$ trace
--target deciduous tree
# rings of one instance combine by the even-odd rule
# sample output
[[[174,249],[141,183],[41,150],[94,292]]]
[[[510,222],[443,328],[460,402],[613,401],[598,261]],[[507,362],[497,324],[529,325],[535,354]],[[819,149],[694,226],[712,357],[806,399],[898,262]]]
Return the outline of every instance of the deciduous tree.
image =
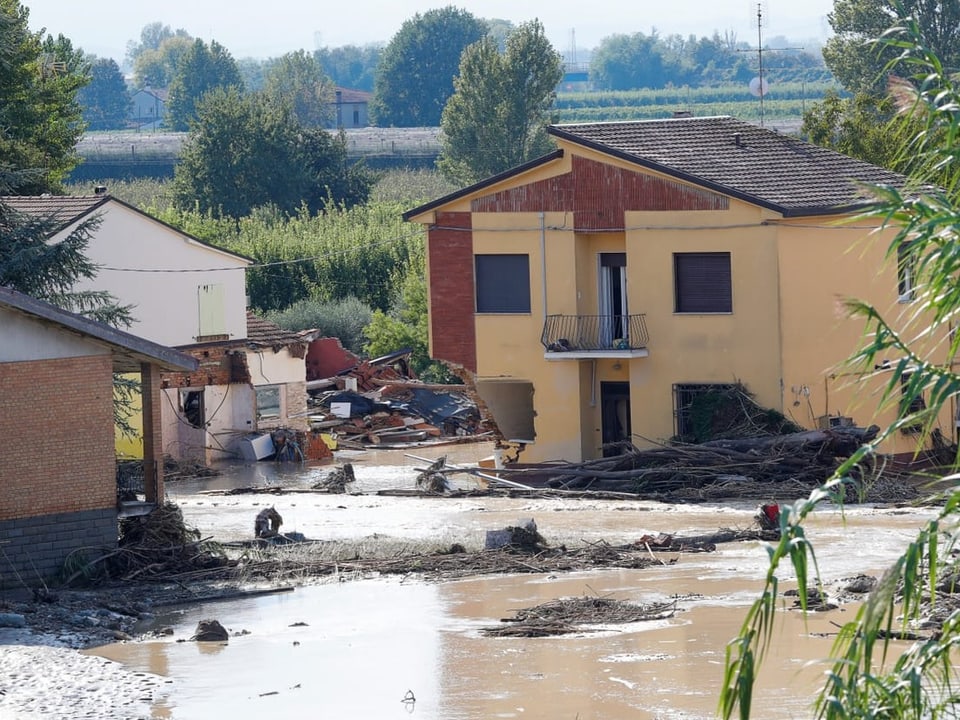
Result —
[[[893,99],[860,92],[851,97],[841,97],[839,93],[832,91],[805,113],[801,132],[810,142],[868,162],[895,170],[901,170],[902,150],[903,139],[897,129],[902,122],[897,115]]]
[[[176,37],[190,39],[189,33],[181,27],[175,31],[165,24],[159,21],[155,21],[147,24],[142,28],[139,41],[131,40],[127,42],[127,62],[134,65],[139,57],[148,51],[158,51],[166,41]]]
[[[902,63],[894,62],[902,50],[892,45],[878,42],[885,31],[898,24],[901,18],[911,17],[915,20],[930,50],[938,56],[944,67],[955,73],[960,66],[960,4],[954,0],[835,0],[833,11],[827,16],[834,33],[823,47],[823,57],[831,72],[849,92],[865,91],[874,94],[882,94],[886,87],[886,79],[889,74],[903,74],[906,70]]]
[[[137,88],[142,88],[148,86],[156,88],[167,88],[174,78],[179,61],[192,47],[194,42],[190,37],[177,35],[163,40],[159,47],[155,49],[148,49],[138,55],[133,65],[134,73],[134,82]]]
[[[613,90],[626,90],[640,88],[662,88],[666,82],[663,59],[656,34],[647,35],[638,32],[630,35],[617,34],[604,38],[592,57],[590,73],[591,79],[600,87]]]
[[[57,190],[68,173],[78,162],[75,145],[83,131],[81,109],[75,94],[88,80],[82,54],[74,50],[65,37],[42,39],[42,32],[31,32],[28,26],[29,11],[16,0],[0,0],[0,164],[16,169],[37,168],[43,171],[13,179],[24,184],[10,188],[17,193],[28,194]]]
[[[505,170],[546,153],[553,147],[544,128],[557,86],[563,76],[561,58],[547,39],[539,21],[531,21],[520,25],[507,39],[505,52],[500,53],[496,40],[489,36],[465,49],[455,84],[456,92],[449,100],[442,116],[442,153],[438,166],[446,175],[463,184],[471,183]]]
[[[166,121],[173,130],[187,131],[191,122],[197,118],[198,112],[197,107],[204,94],[216,88],[242,88],[242,83],[237,65],[226,48],[212,40],[209,46],[202,40],[196,39],[191,46],[178,62],[176,73],[169,87],[169,97]]]
[[[394,127],[439,126],[445,104],[454,91],[453,80],[458,71],[461,54],[466,47],[481,39],[487,32],[486,25],[467,11],[449,6],[443,9],[431,10],[407,20],[384,49],[375,77],[373,98],[370,104],[371,119],[377,126]]]
[[[244,217],[258,206],[274,205],[284,213],[294,213],[303,203],[313,212],[321,211],[329,202],[351,205],[367,200],[373,177],[361,166],[347,164],[345,139],[318,128],[305,128],[300,125],[288,104],[262,94],[242,95],[236,87],[214,88],[197,105],[198,116],[176,166],[173,188],[175,202],[181,207],[236,218]]]
[[[91,79],[89,84],[79,90],[77,96],[78,101],[83,109],[83,116],[89,130],[110,130],[124,127],[131,107],[131,98],[122,74],[116,62],[109,58],[100,58],[93,61],[91,68]]]
[[[381,45],[371,44],[363,46],[350,45],[331,48],[325,47],[315,51],[315,57],[322,67],[326,75],[330,77],[335,84],[342,87],[367,91],[374,91],[374,77],[383,49]]]
[[[318,61],[302,49],[281,57],[271,64],[266,72],[264,82],[264,93],[277,101],[289,102],[292,110],[298,121],[305,127],[325,127],[333,117],[334,88],[331,81],[324,73]]]

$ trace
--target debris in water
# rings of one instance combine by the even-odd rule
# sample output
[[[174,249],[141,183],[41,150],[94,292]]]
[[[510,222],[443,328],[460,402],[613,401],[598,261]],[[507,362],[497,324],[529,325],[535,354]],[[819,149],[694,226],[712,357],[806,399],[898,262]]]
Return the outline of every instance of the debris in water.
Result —
[[[206,642],[228,642],[228,632],[217,619],[211,619],[199,621],[194,634],[189,641]]]
[[[509,526],[501,530],[486,531],[485,549],[491,550],[505,548],[509,548],[527,552],[538,552],[546,548],[548,544],[544,538],[539,534],[535,520],[531,518],[530,519],[518,521],[517,526]]]
[[[519,610],[513,618],[505,618],[500,621],[511,625],[481,629],[484,635],[494,637],[542,637],[597,630],[586,626],[630,623],[671,618],[677,610],[676,602],[651,603],[647,605],[596,597],[578,597],[553,600],[531,608]]]
[[[333,494],[342,494],[346,492],[346,486],[356,482],[353,466],[349,463],[345,463],[342,467],[334,469],[327,477],[311,486],[311,489],[318,490],[324,490]]]

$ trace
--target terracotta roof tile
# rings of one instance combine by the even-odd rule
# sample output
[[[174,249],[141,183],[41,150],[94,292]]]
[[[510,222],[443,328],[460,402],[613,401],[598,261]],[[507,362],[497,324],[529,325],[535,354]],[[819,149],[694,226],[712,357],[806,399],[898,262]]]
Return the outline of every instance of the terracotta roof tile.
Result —
[[[346,88],[337,86],[335,92],[340,94],[340,103],[368,103],[372,98],[372,93],[365,91]]]
[[[63,196],[41,195],[39,196],[7,196],[0,198],[3,204],[16,211],[28,216],[49,219],[57,222],[60,227],[67,225],[91,212],[110,199],[108,195],[80,196]]]
[[[275,348],[287,346],[293,344],[301,344],[307,341],[302,334],[285,330],[247,310],[247,337],[244,342],[248,345],[256,347],[268,347]]]
[[[558,125],[549,127],[549,133],[561,138],[608,152],[640,164],[791,215],[832,212],[862,204],[866,198],[860,186],[864,184],[889,184],[902,188],[906,181],[903,176],[879,167],[762,127],[730,117],[695,117],[645,121]]]

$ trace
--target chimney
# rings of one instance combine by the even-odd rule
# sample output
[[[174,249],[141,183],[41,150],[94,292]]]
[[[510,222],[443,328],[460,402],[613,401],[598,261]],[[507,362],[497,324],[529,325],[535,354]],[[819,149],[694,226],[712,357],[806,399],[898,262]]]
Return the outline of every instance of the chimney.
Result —
[[[741,148],[745,147],[745,143],[743,141],[741,133],[737,132],[738,133],[734,133],[733,140],[734,138],[734,143],[737,148]]]

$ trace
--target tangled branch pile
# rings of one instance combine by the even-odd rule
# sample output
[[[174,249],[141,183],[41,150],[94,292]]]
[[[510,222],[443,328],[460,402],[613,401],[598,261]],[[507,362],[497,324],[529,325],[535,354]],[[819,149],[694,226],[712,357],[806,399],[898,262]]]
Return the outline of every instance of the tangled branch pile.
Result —
[[[82,554],[69,556],[65,564],[65,572],[73,571],[63,583],[68,585],[81,578],[87,581],[108,579],[131,580],[146,577],[158,577],[169,578],[225,568],[235,564],[224,556],[214,544],[201,539],[199,531],[186,527],[179,507],[168,502],[147,515],[123,519],[120,524],[120,536],[117,548],[91,560]]]
[[[646,605],[595,597],[562,598],[517,611],[514,617],[500,620],[508,625],[481,629],[483,635],[495,637],[543,637],[587,631],[591,625],[621,624],[670,618],[676,611],[676,602],[656,603]]]
[[[350,484],[355,483],[356,479],[353,467],[351,463],[345,463],[340,467],[333,470],[325,478],[311,486],[312,489],[325,491],[332,494],[342,494],[346,493],[346,487]]]
[[[166,503],[147,515],[123,520],[120,526],[119,548],[108,558],[108,572],[111,577],[127,580],[140,576],[161,575],[167,577],[192,571],[225,566],[230,562],[211,543],[203,541],[198,530],[186,527],[180,508],[171,503]]]
[[[508,477],[519,482],[531,482],[558,489],[632,493],[658,499],[705,499],[709,497],[769,497],[778,491],[791,495],[807,492],[821,484],[864,443],[875,437],[878,427],[865,428],[847,427],[770,436],[715,440],[696,445],[676,445],[644,450],[632,447],[620,455],[574,464],[562,464],[510,471]],[[858,501],[861,489],[865,497],[869,497],[869,489],[880,477],[879,470],[871,465],[856,468],[857,492],[848,494],[846,501]]]

